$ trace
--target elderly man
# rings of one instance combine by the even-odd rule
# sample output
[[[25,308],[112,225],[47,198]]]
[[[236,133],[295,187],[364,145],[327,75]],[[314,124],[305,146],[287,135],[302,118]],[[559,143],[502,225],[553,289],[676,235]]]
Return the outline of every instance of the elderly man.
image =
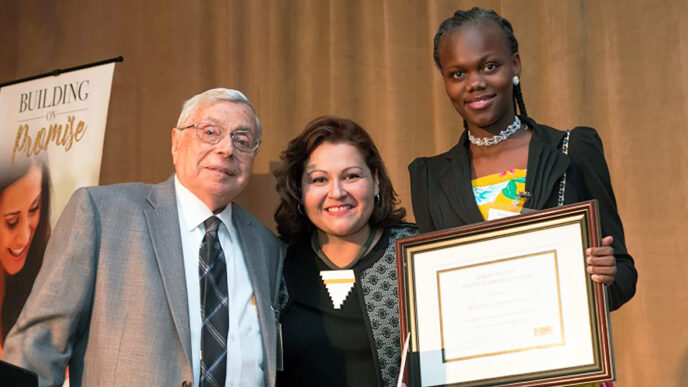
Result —
[[[68,364],[71,386],[192,386],[243,386],[274,385],[276,369],[276,326],[273,303],[279,281],[283,247],[276,237],[247,212],[232,202],[247,184],[261,136],[261,127],[253,106],[239,90],[213,89],[193,97],[185,103],[176,128],[172,129],[172,154],[176,174],[163,183],[155,185],[135,183],[80,189],[75,192],[56,227],[46,251],[43,267],[24,310],[5,343],[4,360],[36,372],[42,385],[61,385]]]

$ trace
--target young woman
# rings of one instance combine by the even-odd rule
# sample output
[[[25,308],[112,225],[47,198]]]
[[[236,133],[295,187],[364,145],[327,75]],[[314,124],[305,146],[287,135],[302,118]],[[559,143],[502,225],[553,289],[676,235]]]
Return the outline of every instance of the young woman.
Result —
[[[424,232],[469,224],[520,213],[525,209],[543,209],[591,199],[598,199],[603,246],[587,250],[587,269],[594,281],[608,285],[611,310],[617,309],[634,295],[637,277],[633,261],[625,246],[623,228],[619,216],[601,141],[594,128],[577,127],[570,131],[562,131],[537,123],[527,115],[520,89],[521,61],[511,23],[493,11],[474,8],[468,11],[459,11],[441,23],[434,40],[434,60],[442,76],[448,97],[463,120],[465,130],[455,146],[445,153],[436,156],[416,159],[409,165],[414,213],[420,230]]]
[[[311,122],[301,134],[291,141],[282,155],[282,167],[275,172],[281,201],[275,216],[280,236],[290,243],[285,260],[284,275],[280,304],[284,344],[284,372],[278,372],[277,386],[394,386],[399,372],[400,350],[396,271],[395,239],[416,234],[415,227],[401,222],[405,209],[396,207],[398,201],[379,153],[369,135],[351,120],[323,116]]]
[[[29,159],[3,169],[0,175],[0,318],[1,324],[0,355],[2,351],[2,344],[10,329],[15,323],[28,296],[41,265],[45,248],[50,232],[50,181],[47,166],[41,160]]]

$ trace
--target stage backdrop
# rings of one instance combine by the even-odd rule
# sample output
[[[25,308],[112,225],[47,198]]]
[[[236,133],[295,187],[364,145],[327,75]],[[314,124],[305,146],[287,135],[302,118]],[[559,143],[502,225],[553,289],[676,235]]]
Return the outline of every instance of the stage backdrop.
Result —
[[[0,4],[0,81],[44,72],[46,64],[61,67],[118,55],[126,57],[114,82],[101,173],[101,184],[133,180],[159,182],[171,174],[170,135],[184,98],[217,85],[241,89],[255,103],[266,130],[250,185],[240,201],[270,226],[276,198],[271,170],[285,144],[317,115],[334,114],[352,118],[369,130],[378,144],[403,204],[410,210],[409,182],[406,166],[413,158],[445,151],[455,143],[461,131],[461,121],[449,103],[432,60],[432,38],[440,21],[457,9],[479,5],[497,10],[512,22],[521,48],[523,91],[529,114],[537,120],[563,129],[583,124],[596,127],[602,136],[630,252],[635,256],[640,280],[635,298],[612,316],[619,386],[685,385],[688,375],[688,294],[684,287],[688,264],[685,237],[688,218],[688,154],[683,150],[688,142],[688,7],[686,0],[501,0],[468,1],[422,0],[291,0],[125,1],[110,2],[6,0]]]

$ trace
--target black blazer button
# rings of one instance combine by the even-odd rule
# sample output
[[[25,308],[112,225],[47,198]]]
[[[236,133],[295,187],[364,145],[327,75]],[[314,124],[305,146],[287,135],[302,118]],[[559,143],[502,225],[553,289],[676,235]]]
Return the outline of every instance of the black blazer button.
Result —
[[[182,384],[182,387],[192,387],[192,382],[188,381],[184,381]]]

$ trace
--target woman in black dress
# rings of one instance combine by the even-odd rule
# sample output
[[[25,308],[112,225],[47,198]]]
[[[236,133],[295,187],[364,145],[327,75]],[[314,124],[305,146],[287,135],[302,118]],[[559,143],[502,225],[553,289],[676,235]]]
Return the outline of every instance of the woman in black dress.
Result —
[[[290,244],[285,261],[283,286],[280,296],[280,317],[284,341],[284,371],[277,374],[277,386],[393,386],[399,373],[400,349],[396,270],[395,240],[417,233],[415,227],[402,222],[405,210],[397,207],[398,201],[379,153],[369,135],[351,120],[323,116],[311,122],[301,134],[291,141],[281,156],[283,165],[275,172],[281,201],[275,217],[281,237]]]

